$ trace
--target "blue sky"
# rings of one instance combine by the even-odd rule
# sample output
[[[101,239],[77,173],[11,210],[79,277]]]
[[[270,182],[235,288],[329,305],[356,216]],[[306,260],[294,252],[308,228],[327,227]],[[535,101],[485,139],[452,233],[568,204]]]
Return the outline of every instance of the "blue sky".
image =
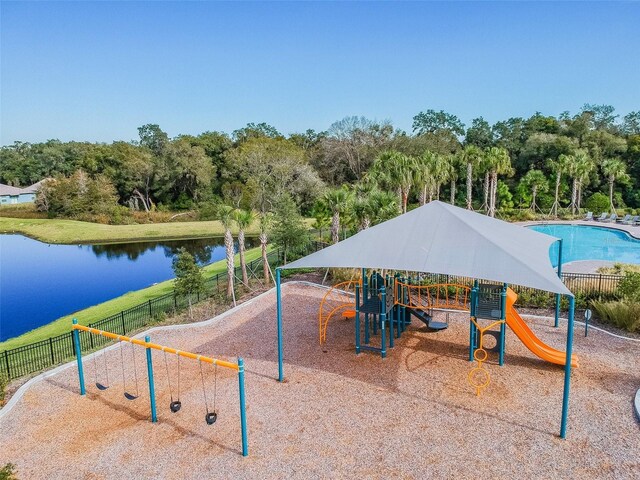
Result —
[[[613,104],[621,115],[640,108],[640,3],[547,3],[468,3],[309,3],[117,2],[35,3],[1,2],[1,82],[0,143],[51,139],[100,141],[136,139],[138,125],[156,122],[171,135],[217,130],[230,132],[250,122],[269,122],[285,134],[310,128],[321,130],[348,114],[391,120],[396,126],[410,131],[412,117],[422,109],[442,109],[456,114],[466,123],[480,114],[491,122],[513,116],[529,116],[537,110],[556,115],[565,110],[576,112],[584,103]]]

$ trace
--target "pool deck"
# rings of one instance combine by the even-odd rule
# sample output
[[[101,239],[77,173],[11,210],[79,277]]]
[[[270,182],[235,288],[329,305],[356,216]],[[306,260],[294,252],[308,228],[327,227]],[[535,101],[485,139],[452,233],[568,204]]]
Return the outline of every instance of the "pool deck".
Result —
[[[640,226],[636,226],[602,222],[581,220],[550,220],[546,221],[535,221],[515,222],[518,224],[523,226],[544,225],[551,225],[555,224],[560,225],[576,225],[597,227],[606,228],[623,231],[627,233],[634,238],[640,240]]]

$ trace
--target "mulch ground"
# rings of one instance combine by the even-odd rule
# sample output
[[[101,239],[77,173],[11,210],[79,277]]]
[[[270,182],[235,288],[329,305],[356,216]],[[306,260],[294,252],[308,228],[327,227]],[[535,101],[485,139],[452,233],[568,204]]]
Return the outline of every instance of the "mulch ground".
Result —
[[[581,364],[572,377],[568,439],[559,439],[563,378],[563,369],[546,363],[531,354],[508,330],[506,366],[498,367],[493,353],[487,365],[492,382],[479,398],[468,384],[468,315],[451,315],[448,330],[428,334],[415,320],[385,359],[373,353],[354,354],[353,322],[340,319],[331,322],[325,346],[318,345],[318,308],[325,289],[291,283],[283,287],[286,383],[278,384],[274,294],[270,294],[211,324],[152,333],[152,341],[198,353],[233,360],[239,354],[245,358],[250,457],[241,457],[237,376],[230,370],[218,369],[216,406],[219,421],[207,426],[198,362],[181,361],[181,412],[169,412],[170,396],[162,352],[153,352],[159,423],[150,423],[143,350],[135,349],[140,397],[133,401],[124,399],[119,347],[106,352],[110,388],[102,392],[95,387],[95,373],[105,383],[104,369],[87,358],[85,365],[88,394],[80,397],[75,366],[32,386],[7,416],[0,420],[0,464],[15,462],[19,478],[344,478],[348,477],[453,478],[640,478],[640,427],[633,414],[632,400],[640,384],[640,344],[617,339],[593,330],[586,339],[576,331],[575,350]],[[554,329],[547,321],[529,323],[543,341],[563,350],[566,328]],[[205,366],[207,396],[213,401],[213,367]],[[126,375],[127,390],[135,391],[134,370],[128,360]],[[168,358],[175,398],[177,384],[176,357]],[[131,358],[130,345],[124,345],[124,359]]]

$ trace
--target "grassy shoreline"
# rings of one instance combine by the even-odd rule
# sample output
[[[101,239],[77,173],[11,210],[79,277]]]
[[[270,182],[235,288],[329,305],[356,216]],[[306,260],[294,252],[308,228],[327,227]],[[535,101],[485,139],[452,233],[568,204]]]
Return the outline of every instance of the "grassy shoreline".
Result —
[[[173,280],[168,280],[143,289],[128,292],[120,296],[60,318],[28,332],[0,343],[0,352],[49,338],[70,331],[71,318],[77,318],[79,323],[85,325],[120,312],[172,291],[173,287]],[[211,278],[217,274],[226,272],[226,260],[224,259],[206,266],[203,269],[206,278]],[[247,263],[261,256],[260,246],[246,251],[246,257]],[[235,263],[239,266],[239,258],[236,254]]]
[[[118,243],[141,241],[172,240],[220,237],[224,235],[224,230],[219,221],[200,221],[127,225],[108,225],[71,220],[53,219],[32,219],[5,217],[0,217],[0,234],[14,233],[21,234],[42,242],[54,244],[95,244]],[[256,221],[247,231],[248,235],[259,234],[258,226]]]

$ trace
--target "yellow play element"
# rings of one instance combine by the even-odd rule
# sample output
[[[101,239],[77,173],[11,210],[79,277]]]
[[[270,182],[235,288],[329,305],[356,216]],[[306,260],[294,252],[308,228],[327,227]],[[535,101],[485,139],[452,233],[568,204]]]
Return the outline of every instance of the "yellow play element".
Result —
[[[336,284],[331,287],[324,296],[321,302],[318,316],[319,324],[319,341],[321,345],[326,341],[326,333],[329,320],[335,315],[340,313],[346,318],[355,318],[355,291],[356,285],[361,285],[361,281],[357,279]]]
[[[488,386],[490,382],[490,375],[487,369],[483,365],[488,357],[488,353],[483,347],[484,333],[496,326],[506,322],[503,320],[497,320],[484,327],[480,327],[480,326],[475,318],[471,317],[471,320],[479,331],[478,347],[474,352],[473,356],[477,364],[467,375],[467,379],[469,384],[476,389],[476,395],[479,396],[484,388]]]

